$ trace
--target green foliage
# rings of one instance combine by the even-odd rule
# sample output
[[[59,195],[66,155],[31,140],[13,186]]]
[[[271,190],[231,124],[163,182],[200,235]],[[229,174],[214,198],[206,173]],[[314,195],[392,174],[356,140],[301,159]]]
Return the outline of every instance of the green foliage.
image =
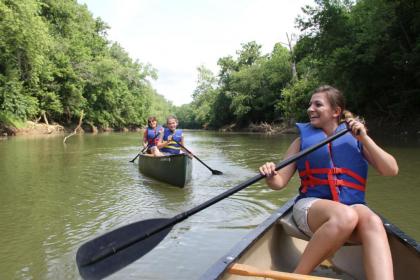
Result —
[[[244,124],[261,121],[273,121],[279,119],[305,121],[307,104],[310,92],[322,84],[330,84],[342,90],[347,98],[348,109],[380,122],[389,121],[398,124],[415,120],[419,121],[420,93],[420,8],[417,1],[409,0],[389,1],[385,0],[316,0],[313,7],[307,6],[303,9],[305,16],[298,17],[297,23],[303,33],[292,51],[296,61],[299,80],[293,80],[291,74],[291,58],[289,52],[279,44],[275,45],[272,54],[262,55],[258,44],[254,42],[243,44],[241,49],[236,52],[237,58],[226,56],[218,60],[219,72],[217,86],[194,98],[192,105],[195,114],[190,117],[202,125],[208,122],[217,128],[232,122]],[[197,91],[203,92],[202,85],[198,84]]]
[[[18,76],[15,72],[15,75],[10,75],[7,77],[0,74],[0,111],[14,116],[19,119],[24,119],[28,116],[35,116],[38,112],[38,105],[37,100],[28,93],[23,85],[23,82],[19,80]]]
[[[175,108],[174,114],[178,119],[179,123],[179,127],[184,128],[202,128],[199,123],[198,124],[195,120],[194,109],[192,104],[184,104],[180,106]]]
[[[178,119],[179,118],[178,111],[173,111],[175,110],[174,106],[171,102],[166,100],[162,95],[157,94],[154,90],[150,88],[150,90],[149,94],[150,98],[146,99],[147,103],[143,105],[145,105],[145,109],[149,107],[149,114],[157,117],[158,123],[162,125],[166,123],[166,117],[170,115],[176,115]],[[146,120],[144,120],[143,123],[146,124]],[[181,126],[179,127],[185,127],[183,126],[179,125]]]
[[[4,124],[4,125],[13,127],[18,128],[23,128],[25,125],[25,123],[21,120],[15,117],[13,114],[4,112],[0,112],[0,124]]]
[[[292,77],[291,66],[291,57],[287,49],[278,44],[274,47],[273,52],[268,55],[261,55],[260,46],[254,42],[251,42],[246,44],[242,44],[242,49],[237,51],[238,56],[236,59],[230,56],[219,59],[218,64],[221,69],[219,75],[219,81],[207,70],[203,67],[199,68],[199,77],[197,87],[193,96],[192,106],[194,113],[193,120],[202,126],[207,127],[218,127],[233,122],[244,124],[251,122],[268,121],[276,119],[281,116],[282,112],[276,111],[274,106],[279,98],[281,98],[281,89],[290,83]]]
[[[197,84],[191,104],[175,107],[152,88],[149,80],[157,78],[156,70],[150,65],[134,61],[118,43],[108,41],[106,37],[109,26],[99,18],[93,18],[87,7],[72,0],[24,0],[20,1],[0,0],[0,110],[3,123],[7,119],[33,119],[44,113],[53,121],[70,124],[77,122],[83,110],[85,121],[103,127],[126,127],[144,125],[148,115],[156,115],[162,124],[168,114],[176,114],[182,127],[203,127],[216,128],[233,123],[246,124],[253,122],[297,119],[303,122],[306,118],[306,109],[309,98],[308,93],[321,84],[328,83],[341,89],[347,97],[349,109],[368,118],[399,123],[420,119],[418,108],[420,104],[420,7],[415,0],[390,1],[386,0],[316,0],[313,7],[308,6],[303,9],[305,16],[297,18],[297,23],[303,33],[293,49],[299,80],[292,79],[292,58],[288,50],[279,44],[275,45],[271,53],[261,54],[261,46],[254,41],[242,44],[235,56],[226,56],[218,59],[219,73],[215,75],[203,66],[199,66]]]
[[[310,92],[322,84],[330,84],[339,88],[345,93],[349,109],[370,118],[381,121],[390,120],[396,124],[414,119],[419,120],[418,108],[420,104],[420,12],[420,7],[415,0],[388,1],[384,0],[316,0],[314,7],[308,6],[303,8],[304,16],[297,17],[297,23],[303,33],[292,51],[296,62],[299,80],[293,80],[291,70],[291,57],[289,51],[279,44],[275,45],[272,54],[262,55],[258,44],[254,42],[242,44],[241,49],[236,52],[237,57],[228,56],[218,59],[220,69],[217,85],[203,91],[203,84],[198,83],[197,92],[192,103],[194,114],[191,118],[202,125],[208,123],[217,127],[233,122],[243,124],[262,121],[291,120],[305,121],[307,104]]]
[[[318,7],[305,10],[309,19],[299,21],[301,29],[311,30],[300,40],[296,48],[298,60],[306,60],[306,65],[310,65],[312,72],[317,73],[319,80],[334,84],[345,92],[350,109],[374,119],[385,120],[392,120],[395,124],[419,117],[417,109],[420,105],[420,79],[420,58],[419,54],[420,46],[420,6],[409,0],[394,1],[376,0],[358,1],[354,3],[347,1],[325,1],[317,1]]]
[[[237,51],[238,58],[237,60],[237,64],[239,67],[249,65],[253,65],[261,56],[261,45],[259,45],[254,41],[243,44],[242,45],[242,49]]]
[[[231,109],[235,117],[240,121],[244,121],[252,118],[258,113],[253,111],[254,107],[253,104],[255,104],[259,101],[256,99],[263,95],[264,90],[263,83],[264,78],[263,75],[263,62],[256,64],[242,67],[239,71],[232,73],[232,80],[230,86],[231,91],[229,92],[232,99],[231,105]]]
[[[285,120],[287,120],[303,122],[307,121],[307,109],[311,94],[319,85],[319,81],[310,77],[306,77],[293,83],[286,87],[282,91],[282,99],[276,103],[275,107],[278,111],[282,112]]]
[[[198,77],[197,86],[193,94],[193,101],[191,104],[192,113],[193,113],[192,125],[205,127],[212,126],[214,119],[212,112],[215,101],[215,98],[217,94],[216,88],[217,86],[217,80],[213,73],[208,69],[203,66],[197,67],[198,73]]]
[[[163,118],[171,109],[172,105],[154,91],[147,79],[157,79],[156,71],[149,65],[144,65],[131,59],[123,48],[116,43],[110,43],[106,38],[107,25],[100,18],[94,19],[85,6],[71,0],[26,0],[22,1],[0,1],[0,110],[22,120],[35,118],[44,112],[51,120],[68,123],[77,122],[82,111],[85,112],[84,120],[102,127],[113,127],[136,126],[144,124],[147,116],[154,110]]]

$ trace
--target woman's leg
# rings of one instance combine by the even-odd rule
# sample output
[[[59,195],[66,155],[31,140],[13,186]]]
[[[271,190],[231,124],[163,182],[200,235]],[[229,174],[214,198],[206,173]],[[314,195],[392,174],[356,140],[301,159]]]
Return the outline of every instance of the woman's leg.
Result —
[[[152,148],[152,152],[153,156],[158,157],[163,156],[163,155],[160,151],[156,146],[153,146]]]
[[[365,271],[367,279],[382,279],[384,280],[393,279],[393,268],[392,259],[387,236],[385,229],[381,220],[371,209],[363,205],[356,205],[352,207],[358,213],[358,223],[356,227],[356,231],[352,234],[351,239],[362,243]]]
[[[314,270],[314,268],[340,248],[348,239],[358,223],[358,216],[355,210],[348,206],[331,200],[320,199],[320,200],[315,201],[309,209],[308,216],[308,224],[312,232],[314,233],[303,253],[298,265],[295,270],[296,273],[304,274],[308,274]]]

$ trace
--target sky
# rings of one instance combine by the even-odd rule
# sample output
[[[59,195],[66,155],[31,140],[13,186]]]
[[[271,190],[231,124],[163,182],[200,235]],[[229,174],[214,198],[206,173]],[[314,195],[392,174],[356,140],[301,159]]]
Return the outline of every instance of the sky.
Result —
[[[306,5],[314,6],[314,0],[78,0],[78,3],[86,4],[88,8],[95,18],[99,17],[110,26],[108,33],[108,39],[119,43],[129,54],[132,59],[144,64],[149,63],[157,70],[158,80],[150,80],[157,92],[177,106],[191,102],[193,92],[196,87],[198,75],[197,68],[202,64],[217,76],[219,70],[217,64],[218,59],[230,55],[236,57],[236,51],[241,50],[241,44],[254,41],[262,46],[262,54],[270,53],[277,42],[287,43],[286,33],[291,34],[300,34],[295,27],[295,20],[298,15],[304,15],[300,8]]]

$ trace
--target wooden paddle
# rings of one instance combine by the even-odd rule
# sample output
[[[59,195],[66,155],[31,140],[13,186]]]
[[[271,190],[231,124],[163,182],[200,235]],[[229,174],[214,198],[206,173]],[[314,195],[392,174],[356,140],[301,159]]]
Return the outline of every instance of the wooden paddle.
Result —
[[[142,154],[149,148],[150,144],[149,144],[141,150],[141,152],[136,155],[137,156],[128,162],[130,162],[134,163],[134,162],[140,155],[141,154]],[[152,139],[153,142],[160,133],[160,130]]]
[[[211,171],[213,175],[222,175],[223,173],[221,171],[215,170],[211,168],[195,155],[184,146],[180,143],[177,141],[173,139],[171,140],[175,142],[179,145],[190,154],[206,167]]]
[[[308,275],[284,272],[269,270],[264,270],[245,264],[235,263],[230,266],[228,272],[231,274],[246,276],[262,277],[267,278],[279,280],[331,280],[332,278],[321,277]]]
[[[146,254],[161,242],[170,231],[173,226],[194,214],[251,185],[265,177],[264,175],[259,174],[235,187],[224,192],[196,207],[170,218],[164,218],[144,220],[133,223],[114,230],[85,243],[78,250],[76,256],[76,260],[81,276],[86,279],[101,279],[115,272],[131,263]],[[302,151],[282,161],[276,167],[276,171],[286,166],[326,144],[347,133],[350,129],[345,129]]]

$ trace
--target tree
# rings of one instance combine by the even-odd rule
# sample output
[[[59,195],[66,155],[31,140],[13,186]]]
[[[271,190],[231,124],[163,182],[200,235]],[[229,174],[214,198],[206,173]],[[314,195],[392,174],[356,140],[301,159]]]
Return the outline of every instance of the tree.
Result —
[[[305,10],[309,18],[305,20],[301,19],[299,23],[301,29],[308,32],[298,41],[297,56],[318,73],[318,80],[335,85],[344,91],[349,102],[349,107],[356,111],[380,122],[387,120],[395,124],[414,119],[420,119],[416,109],[420,104],[420,97],[418,93],[420,88],[419,76],[420,62],[418,54],[420,38],[420,21],[417,15],[420,8],[411,0],[392,1],[378,0],[369,0],[353,2],[349,1],[316,1],[318,6],[314,8],[309,8]]]

